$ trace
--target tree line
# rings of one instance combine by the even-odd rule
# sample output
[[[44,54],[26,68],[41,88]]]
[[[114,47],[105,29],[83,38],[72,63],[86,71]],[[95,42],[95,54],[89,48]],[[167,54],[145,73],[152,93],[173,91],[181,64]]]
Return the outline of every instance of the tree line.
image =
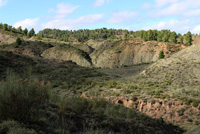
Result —
[[[30,37],[34,36],[35,34],[35,30],[32,28],[29,32],[28,29],[26,28],[23,30],[21,26],[17,27],[19,28],[16,28],[5,23],[5,24],[0,23],[0,28],[1,30],[10,32],[24,35]]]
[[[179,32],[178,35],[175,31],[171,32],[170,30],[160,30],[162,31],[154,30],[150,30],[152,29],[145,31],[146,30],[135,31],[131,31],[120,29],[110,29],[104,28],[92,30],[87,29],[73,30],[69,30],[49,29],[45,29],[41,31],[37,34],[35,34],[35,30],[32,28],[29,32],[27,28],[23,30],[21,26],[17,28],[7,25],[9,24],[4,24],[0,23],[0,28],[4,31],[9,31],[13,33],[17,33],[22,34],[29,37],[36,36],[42,38],[51,38],[63,41],[71,41],[73,38],[78,40],[79,42],[83,42],[87,41],[91,39],[93,40],[102,39],[106,40],[107,39],[139,39],[145,41],[152,41],[165,42],[178,43],[188,45],[192,45],[192,36],[191,32],[187,32],[187,34],[181,35]]]
[[[144,41],[151,41],[166,42],[177,43],[189,45],[192,45],[192,35],[190,31],[183,35],[182,36],[179,32],[178,35],[175,31],[171,32],[170,30],[160,30],[162,31],[155,30],[151,30],[151,29],[147,31],[142,30],[140,31],[136,31],[135,34],[136,34],[135,37],[139,37],[138,36]]]
[[[92,39],[92,40],[101,39],[106,39],[110,38],[111,39],[115,39],[117,38],[116,35],[122,35],[123,31],[124,32],[129,30],[125,30],[119,29],[120,30],[112,29],[102,28],[100,29],[90,30],[86,29],[74,30],[75,31],[70,30],[66,30],[52,29],[45,29],[39,32],[38,35],[38,36],[43,37],[52,38],[64,41],[68,41],[72,38],[76,38],[78,41],[83,42]]]
[[[192,43],[192,36],[191,32],[186,33],[188,34],[181,35],[179,32],[178,35],[175,31],[171,32],[170,30],[162,30],[160,31],[156,30],[152,30],[144,31],[146,30],[135,31],[131,31],[119,29],[113,29],[101,28],[103,29],[87,30],[89,29],[73,30],[75,31],[69,30],[49,29],[45,29],[39,32],[38,35],[40,37],[52,38],[57,39],[63,41],[70,41],[71,38],[74,38],[81,42],[87,41],[91,39],[93,40],[98,39],[134,39],[138,38],[144,41],[154,41],[165,42],[178,43],[182,44],[191,45]]]

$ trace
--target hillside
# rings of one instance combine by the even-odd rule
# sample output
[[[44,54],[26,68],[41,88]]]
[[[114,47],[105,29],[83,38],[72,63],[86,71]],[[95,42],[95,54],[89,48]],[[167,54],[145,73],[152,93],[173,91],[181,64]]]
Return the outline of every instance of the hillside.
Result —
[[[200,121],[199,114],[200,110],[199,89],[199,56],[200,46],[195,39],[195,44],[186,48],[184,44],[158,41],[147,41],[135,39],[107,39],[89,40],[82,42],[76,40],[72,41],[59,41],[56,39],[34,36],[30,38],[22,35],[10,35],[3,33],[1,35],[7,37],[6,40],[1,40],[0,53],[0,73],[1,85],[0,90],[4,91],[7,87],[2,84],[10,81],[10,74],[16,78],[12,87],[21,86],[16,89],[16,96],[22,94],[14,104],[7,99],[0,101],[0,106],[7,108],[6,103],[15,108],[18,104],[23,110],[23,105],[19,105],[17,101],[32,102],[36,103],[32,109],[39,109],[41,113],[35,112],[41,117],[34,121],[31,113],[22,119],[23,111],[19,111],[14,114],[8,109],[6,110],[10,112],[0,111],[4,118],[0,119],[0,133],[6,133],[19,130],[45,133],[60,134],[61,132],[72,133],[155,133],[183,133],[183,131],[193,132],[197,132]],[[23,87],[27,87],[28,91],[35,93],[35,98],[23,96],[22,91]],[[165,59],[159,59],[159,54],[162,49],[165,55]],[[20,37],[22,41],[21,44],[17,44],[16,39]],[[14,85],[16,80],[22,85]],[[7,93],[8,96],[11,90],[16,88],[10,88]],[[10,125],[16,126],[16,129],[11,129]],[[33,107],[28,102],[25,106]],[[46,127],[43,128],[39,127],[41,124]],[[40,96],[41,92],[44,96]],[[15,121],[7,120],[11,119]]]
[[[200,43],[198,43],[186,48],[179,52],[173,55],[169,58],[161,60],[155,63],[141,74],[143,76],[153,81],[160,81],[162,82],[167,81],[171,81],[169,87],[169,88],[173,89],[173,92],[169,91],[170,92],[175,94],[179,94],[187,96],[190,96],[198,98],[200,97],[199,94],[200,93],[198,89],[200,76],[199,68],[200,66],[199,61],[200,63],[199,57],[200,47]]]
[[[154,62],[158,60],[158,57],[161,50],[164,50],[166,57],[169,57],[172,52],[175,52],[180,50],[185,47],[177,43],[176,45],[169,43],[159,43],[154,41],[144,42],[133,41],[129,40],[131,41],[114,41],[108,42],[110,41],[95,42],[88,44],[87,43],[83,44],[71,44],[69,45],[67,44],[46,50],[42,55],[43,57],[47,58],[51,58],[59,60],[65,60],[63,61],[71,60],[79,65],[89,67],[89,66],[105,68],[113,68],[125,66],[129,66],[146,63]],[[98,43],[98,47],[94,46]]]
[[[139,64],[148,63],[154,62],[158,60],[158,57],[161,50],[164,50],[166,57],[169,57],[172,52],[180,51],[179,50],[183,48],[180,44],[176,44],[176,45],[168,43],[162,43],[154,41],[145,42],[141,41],[137,41],[130,40],[126,41],[123,41],[107,42],[103,44],[102,43],[102,47],[97,49],[90,55],[93,63],[95,67],[109,68],[113,68],[126,66],[130,66]]]
[[[67,46],[60,46],[48,49],[41,54],[41,56],[49,59],[54,59],[62,61],[68,61],[70,60],[81,66],[90,67],[91,67],[92,63],[91,64],[91,60],[87,53],[79,49],[73,47],[69,45],[65,45]]]
[[[4,44],[8,44],[12,43],[16,41],[16,37],[14,37],[4,33],[0,33],[0,45]]]
[[[0,113],[1,117],[0,122],[0,133],[21,133],[28,132],[33,134],[40,133],[46,133],[59,134],[63,132],[70,133],[133,133],[154,133],[159,131],[161,133],[172,133],[181,133],[184,131],[178,127],[171,124],[167,123],[162,120],[153,119],[132,109],[126,108],[120,105],[111,104],[104,100],[89,100],[78,98],[79,94],[86,89],[89,89],[94,83],[88,79],[95,77],[103,78],[104,74],[97,72],[93,70],[81,67],[69,62],[58,62],[35,57],[31,57],[15,54],[11,52],[0,51],[1,72],[1,80],[0,93]],[[11,101],[13,96],[16,96],[15,101]],[[11,69],[14,73],[10,72],[6,69]]]

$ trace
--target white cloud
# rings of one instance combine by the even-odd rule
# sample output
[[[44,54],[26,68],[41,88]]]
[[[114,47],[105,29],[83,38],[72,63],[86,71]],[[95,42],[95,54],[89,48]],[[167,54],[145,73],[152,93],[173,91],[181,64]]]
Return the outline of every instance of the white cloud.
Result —
[[[20,26],[22,26],[23,30],[25,28],[31,28],[36,26],[39,19],[40,18],[36,18],[34,19],[27,19],[20,21],[17,22],[13,24],[13,27],[18,28]]]
[[[81,6],[74,6],[70,4],[66,4],[62,3],[57,5],[57,9],[56,10],[54,9],[50,9],[49,12],[57,13],[56,14],[56,18],[60,18],[58,19],[63,18],[64,18],[68,15],[73,13],[75,9],[79,8]]]
[[[108,21],[108,23],[113,23],[117,24],[126,22],[132,19],[133,18],[137,17],[138,15],[138,13],[131,11],[119,11],[121,12],[117,12],[113,13],[111,17]]]
[[[102,6],[105,2],[105,0],[96,0],[93,6],[96,7]]]
[[[152,16],[157,17],[162,17],[178,15],[183,16],[188,12],[193,9],[195,8],[199,8],[200,6],[200,1],[198,0],[180,0],[182,1],[178,0],[156,0],[157,4],[154,6],[159,7],[163,7],[164,5],[171,4],[169,5],[165,8],[164,9],[158,8],[149,14]]]
[[[56,20],[53,20],[47,23],[41,24],[41,27],[42,29],[47,28],[52,28],[52,29],[54,28],[64,30],[68,29],[72,29],[73,30],[78,29],[82,26],[85,26],[95,24],[98,22],[103,19],[104,15],[105,14],[95,14],[93,15],[83,16],[76,19],[58,20],[60,19]]]
[[[178,31],[176,32],[184,33],[191,30],[193,28],[191,28],[194,23],[192,21],[188,20],[183,20],[185,21],[181,20],[180,21],[178,20],[171,20],[167,22],[165,21],[159,22],[159,23],[154,25],[143,27],[144,30],[155,29],[160,30],[164,29],[168,29],[172,31]]]
[[[96,0],[94,4],[93,3],[93,7],[99,7],[105,4],[106,3],[108,3],[112,0]]]
[[[191,32],[197,34],[195,33],[199,34],[200,32],[200,25],[197,26],[191,30]]]
[[[7,4],[8,1],[6,0],[0,0],[0,7],[5,6],[3,5]]]
[[[196,10],[192,10],[185,13],[184,16],[187,17],[200,16],[200,9],[194,9]]]
[[[161,7],[166,6],[166,5],[175,3],[181,0],[155,0],[156,5],[154,6],[159,7]]]
[[[143,10],[148,9],[151,7],[151,4],[147,3],[145,3],[139,8]]]

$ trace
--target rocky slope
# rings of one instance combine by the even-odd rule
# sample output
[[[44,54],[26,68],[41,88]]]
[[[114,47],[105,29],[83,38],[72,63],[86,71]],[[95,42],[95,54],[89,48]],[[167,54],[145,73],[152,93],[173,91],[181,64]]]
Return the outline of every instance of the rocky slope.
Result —
[[[200,70],[199,72],[200,64],[200,55],[199,57],[200,49],[200,44],[195,44],[191,46],[182,50],[169,58],[164,59],[157,62],[152,65],[147,69],[141,73],[141,77],[145,77],[145,80],[156,81],[164,82],[168,81],[171,85],[168,85],[168,91],[171,95],[173,93],[175,94],[199,98],[200,96],[199,83],[200,85]]]
[[[186,105],[181,101],[177,99],[167,98],[169,99],[140,99],[136,97],[132,98],[123,96],[115,97],[117,96],[110,96],[108,97],[104,97],[110,102],[116,104],[120,104],[125,106],[125,107],[137,109],[139,111],[146,114],[151,117],[156,118],[161,118],[167,121],[169,121],[175,123],[179,123],[184,124],[182,123],[199,124],[200,122],[200,105],[199,105],[196,107],[195,107],[191,105]],[[84,94],[80,97],[94,99],[95,97],[88,96],[85,94]],[[112,90],[117,90],[115,89],[114,89]]]
[[[68,45],[64,45],[66,46],[59,46],[48,49],[44,51],[41,55],[42,57],[50,59],[55,59],[61,61],[68,61],[70,60],[76,63],[81,66],[90,67],[91,67],[92,64],[91,61],[90,57],[88,56],[86,52],[80,50]]]
[[[11,51],[20,54],[31,56],[41,56],[49,59],[53,59],[65,61],[71,60],[77,64],[82,66],[89,67],[94,66],[92,67],[109,68],[116,68],[126,66],[130,66],[138,64],[149,63],[158,60],[159,51],[164,50],[166,57],[168,57],[173,52],[178,51],[184,47],[180,44],[160,43],[153,41],[145,42],[141,41],[127,40],[111,40],[113,41],[105,40],[90,40],[85,43],[76,42],[67,44],[62,42],[48,43],[48,41],[44,40],[39,41],[34,38],[28,39],[21,37],[24,40],[21,46],[17,46],[15,42],[17,37],[11,36],[0,32],[0,44],[6,44],[0,47],[1,50]],[[54,48],[53,49],[51,44],[57,47]],[[60,49],[61,44],[66,47],[63,47]]]
[[[191,105],[185,105],[182,101],[175,99],[164,99],[166,100],[159,99],[153,100],[151,99],[147,100],[139,99],[135,98],[135,100],[131,99],[123,98],[124,97],[119,97],[112,102],[114,103],[123,104],[124,106],[137,109],[141,112],[146,114],[154,118],[162,118],[165,120],[170,121],[176,123],[186,123],[190,122],[197,123],[195,122],[200,123],[200,104],[198,107],[194,107]]]
[[[86,44],[72,44],[70,45],[85,52],[88,54],[91,54],[94,50],[95,49],[90,46]]]
[[[16,41],[16,37],[13,37],[7,34],[1,33],[0,34],[0,45],[4,44],[8,44],[12,43]]]
[[[19,54],[21,54],[33,57],[36,56],[37,56],[37,57],[41,55],[45,50],[50,48],[53,47],[52,45],[48,43],[49,44],[39,41],[22,41],[24,42],[20,45],[17,45],[15,42],[8,45],[4,45],[0,46],[0,49],[5,51],[9,51]]]
[[[66,46],[64,50],[60,49],[60,53],[57,48],[55,52],[55,48],[50,49],[46,51],[42,54],[42,56],[48,58],[52,58],[60,60],[71,60],[79,65],[88,67],[91,66],[103,68],[116,68],[126,66],[130,66],[140,64],[153,62],[158,60],[158,57],[161,50],[164,50],[166,58],[170,56],[172,52],[174,52],[178,51],[184,47],[183,45],[177,44],[163,43],[159,43],[155,41],[144,42],[140,41],[131,41],[133,40],[127,41],[91,41],[91,40],[84,44],[73,44],[67,45],[68,44],[63,45]],[[79,54],[84,52],[84,55]],[[62,56],[61,58],[61,54],[62,52]],[[90,63],[86,62],[89,61]]]
[[[157,60],[158,60],[159,52],[163,49],[167,58],[169,56],[171,52],[180,50],[184,46],[178,45],[180,44],[173,45],[169,43],[159,43],[155,41],[148,42],[132,41],[114,41],[116,42],[104,43],[98,48],[90,55],[93,63],[95,67],[108,68],[113,68],[117,67],[128,66],[145,63],[153,62]]]

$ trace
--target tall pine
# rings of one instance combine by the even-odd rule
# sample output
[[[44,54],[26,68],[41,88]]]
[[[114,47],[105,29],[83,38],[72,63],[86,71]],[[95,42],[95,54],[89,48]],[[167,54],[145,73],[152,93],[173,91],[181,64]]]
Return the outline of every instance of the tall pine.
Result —
[[[28,36],[31,37],[35,35],[35,32],[33,28],[29,31]]]
[[[190,31],[188,32],[187,33],[185,37],[185,44],[188,45],[192,45],[192,35]]]

